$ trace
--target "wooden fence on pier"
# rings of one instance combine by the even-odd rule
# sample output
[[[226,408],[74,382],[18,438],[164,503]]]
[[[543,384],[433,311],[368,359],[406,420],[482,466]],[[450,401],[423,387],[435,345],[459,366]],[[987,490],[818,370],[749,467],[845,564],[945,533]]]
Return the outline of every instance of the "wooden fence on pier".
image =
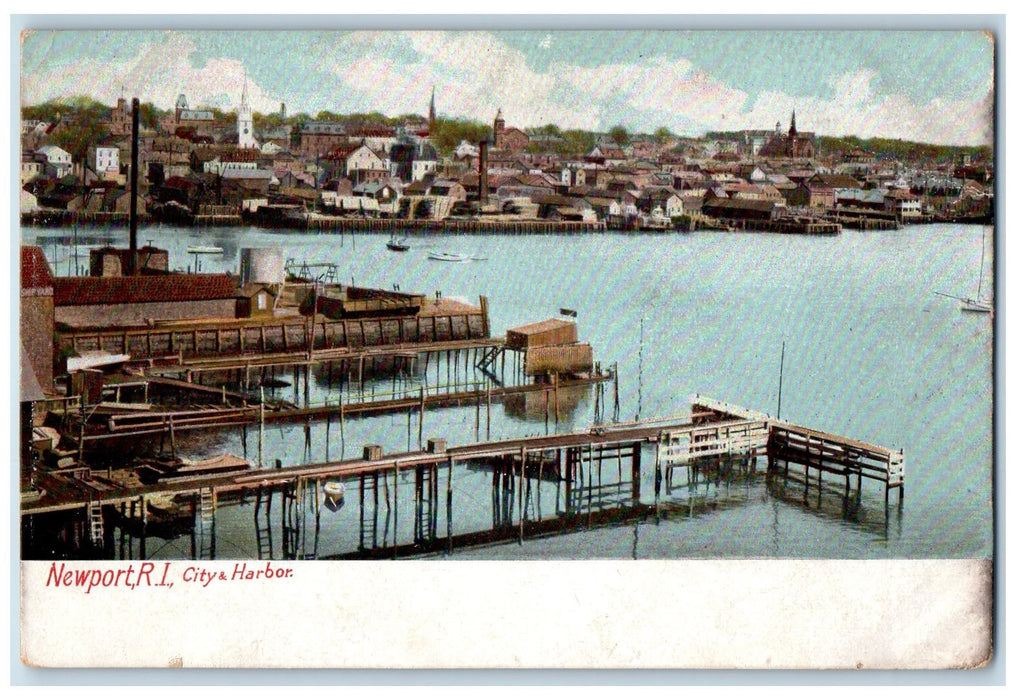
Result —
[[[296,315],[267,318],[229,319],[164,324],[142,328],[135,327],[115,330],[71,330],[56,332],[57,355],[61,351],[104,351],[115,354],[128,354],[134,359],[156,358],[177,355],[183,360],[214,357],[258,355],[391,345],[483,339],[489,337],[489,324],[485,299],[481,298],[481,309],[424,315],[347,319],[329,319],[321,315],[310,317]]]

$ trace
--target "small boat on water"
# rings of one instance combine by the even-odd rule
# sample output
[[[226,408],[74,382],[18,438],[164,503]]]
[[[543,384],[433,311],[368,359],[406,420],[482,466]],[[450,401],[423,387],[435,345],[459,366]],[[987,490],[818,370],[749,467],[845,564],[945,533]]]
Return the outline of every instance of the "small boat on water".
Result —
[[[324,504],[330,511],[335,512],[339,510],[344,503],[345,493],[344,485],[340,482],[326,482],[323,487],[324,499]]]
[[[398,252],[405,252],[410,250],[410,247],[405,238],[395,238],[393,235],[386,244],[386,247],[390,250]]]
[[[466,254],[430,251],[428,257],[433,260],[452,262],[469,262],[473,259],[470,255]]]
[[[959,301],[961,311],[975,313],[993,313],[993,302],[989,299],[982,298],[983,276],[985,250],[986,228],[982,230],[982,246],[977,297],[961,297],[939,292],[935,292],[936,295],[954,299]]]
[[[225,250],[221,247],[215,246],[192,246],[187,249],[187,254],[222,254]]]

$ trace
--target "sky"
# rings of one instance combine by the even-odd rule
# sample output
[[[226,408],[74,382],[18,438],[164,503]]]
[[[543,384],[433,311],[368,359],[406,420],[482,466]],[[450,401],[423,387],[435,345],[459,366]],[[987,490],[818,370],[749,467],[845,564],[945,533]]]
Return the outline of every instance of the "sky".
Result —
[[[252,107],[262,113],[277,112],[283,102],[289,115],[327,110],[337,113],[378,111],[390,116],[412,113],[426,115],[433,87],[438,115],[490,122],[500,107],[508,125],[526,128],[547,124],[602,132],[618,124],[635,133],[666,127],[677,135],[699,136],[710,130],[772,129],[779,121],[785,130],[795,110],[798,130],[831,136],[883,137],[962,146],[988,145],[993,141],[994,43],[991,35],[976,31],[701,31],[574,31],[545,29],[529,31],[97,31],[30,31],[21,37],[21,101],[25,105],[82,94],[111,105],[122,95],[169,109],[183,92],[191,107],[237,108],[245,78]]]

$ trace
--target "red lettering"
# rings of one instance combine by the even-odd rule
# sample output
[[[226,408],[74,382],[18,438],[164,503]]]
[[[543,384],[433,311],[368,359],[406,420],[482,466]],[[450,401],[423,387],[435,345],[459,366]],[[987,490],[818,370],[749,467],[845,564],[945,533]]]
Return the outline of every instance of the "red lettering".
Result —
[[[64,576],[65,564],[60,564],[60,568],[58,572],[56,563],[54,561],[51,566],[47,579],[46,584],[48,586],[52,585],[58,587],[61,585],[61,580]]]
[[[141,564],[138,575],[138,585],[140,585],[141,579],[144,576],[146,580],[146,585],[152,585],[150,576],[156,566],[151,562],[145,562]]]

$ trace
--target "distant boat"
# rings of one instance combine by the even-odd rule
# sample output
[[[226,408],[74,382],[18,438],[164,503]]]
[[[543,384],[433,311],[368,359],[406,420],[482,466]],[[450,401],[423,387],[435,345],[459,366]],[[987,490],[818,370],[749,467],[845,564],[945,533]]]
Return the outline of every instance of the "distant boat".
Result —
[[[979,277],[978,288],[976,297],[960,297],[939,292],[935,292],[935,294],[960,301],[960,305],[961,311],[975,313],[993,313],[993,302],[982,298],[983,275],[983,267],[985,252],[985,240],[986,228],[982,230],[982,250]]]
[[[466,254],[453,253],[430,251],[428,257],[434,260],[450,262],[468,262],[473,259],[470,255]]]
[[[225,251],[223,248],[216,246],[192,246],[187,249],[188,254],[221,254]]]
[[[411,249],[405,238],[395,238],[393,235],[386,244],[386,247],[390,250],[398,252],[405,252]]]

